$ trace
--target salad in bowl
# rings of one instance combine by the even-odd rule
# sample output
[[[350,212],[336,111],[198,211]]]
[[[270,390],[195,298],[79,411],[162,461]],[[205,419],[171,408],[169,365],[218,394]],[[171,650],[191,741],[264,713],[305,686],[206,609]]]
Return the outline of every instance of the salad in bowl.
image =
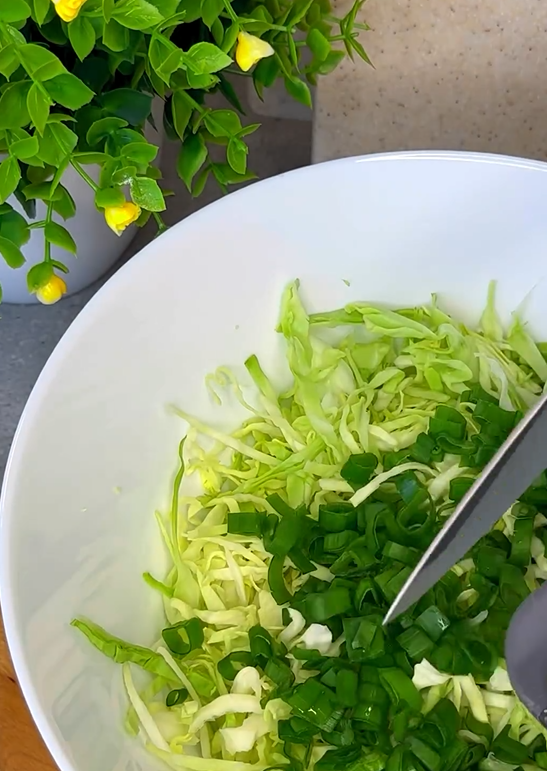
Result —
[[[470,329],[443,311],[435,297],[425,306],[395,311],[358,301],[323,313],[307,313],[294,281],[283,292],[279,325],[293,382],[279,394],[253,354],[244,362],[255,388],[249,398],[229,369],[221,366],[206,382],[215,400],[227,389],[241,402],[249,417],[229,435],[175,407],[174,412],[187,423],[168,515],[155,514],[171,562],[166,576],[142,576],[162,598],[166,617],[156,645],[146,648],[115,637],[90,620],[76,618],[73,623],[99,651],[122,665],[123,681],[130,704],[124,727],[143,739],[148,750],[173,768],[194,771],[336,771],[343,768],[358,771],[503,771],[547,768],[547,731],[528,713],[513,691],[504,663],[504,639],[511,616],[523,599],[547,578],[547,474],[543,474],[460,562],[399,620],[384,628],[383,617],[434,535],[547,383],[547,347],[536,344],[517,314],[505,332],[495,310],[493,283],[477,330]],[[198,475],[202,493],[184,494],[185,477]],[[146,684],[138,689],[132,675],[136,666],[149,674]]]
[[[384,614],[435,533],[518,421],[543,392],[547,379],[545,266],[547,178],[545,164],[517,159],[454,153],[400,153],[321,164],[253,185],[198,212],[156,239],[107,282],[69,328],[44,369],[25,408],[8,461],[0,502],[0,587],[3,619],[15,669],[31,713],[61,771],[145,771],[168,767],[182,771],[533,771],[547,767],[546,733],[517,700],[504,663],[504,636],[515,608],[547,578],[547,479],[542,474],[494,528],[407,613],[384,628]]]

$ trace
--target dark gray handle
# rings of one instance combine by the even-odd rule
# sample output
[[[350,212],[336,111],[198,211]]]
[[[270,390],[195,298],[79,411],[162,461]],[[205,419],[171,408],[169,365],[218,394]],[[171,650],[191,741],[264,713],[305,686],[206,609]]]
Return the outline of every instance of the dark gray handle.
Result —
[[[518,696],[526,707],[543,725],[547,727],[547,581],[529,596],[519,607],[511,620],[505,642],[505,653],[508,673],[512,685]]]

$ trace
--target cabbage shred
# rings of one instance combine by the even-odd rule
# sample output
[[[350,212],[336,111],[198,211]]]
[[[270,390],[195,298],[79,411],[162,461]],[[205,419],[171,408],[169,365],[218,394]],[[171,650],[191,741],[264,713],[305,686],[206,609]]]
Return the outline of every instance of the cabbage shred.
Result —
[[[146,573],[145,580],[162,596],[167,624],[152,648],[129,644],[82,618],[73,622],[99,650],[121,665],[130,707],[125,726],[142,737],[148,749],[175,769],[194,771],[326,771],[350,768],[356,771],[495,771],[547,769],[546,733],[519,701],[510,684],[503,658],[503,638],[513,612],[523,599],[547,578],[547,478],[543,474],[485,538],[403,617],[384,630],[382,617],[437,530],[546,384],[547,361],[517,316],[505,334],[495,309],[493,285],[477,332],[467,328],[439,309],[435,296],[429,306],[392,311],[357,302],[327,313],[307,314],[295,282],[284,291],[278,330],[284,338],[292,386],[279,394],[254,355],[245,364],[256,391],[251,402],[230,370],[221,367],[207,382],[218,402],[221,389],[229,389],[250,413],[246,422],[228,435],[176,409],[187,423],[170,513],[156,516],[173,565],[162,581]],[[184,479],[197,474],[203,491],[198,497],[184,494]],[[139,692],[131,672],[136,665],[149,673],[150,683]]]

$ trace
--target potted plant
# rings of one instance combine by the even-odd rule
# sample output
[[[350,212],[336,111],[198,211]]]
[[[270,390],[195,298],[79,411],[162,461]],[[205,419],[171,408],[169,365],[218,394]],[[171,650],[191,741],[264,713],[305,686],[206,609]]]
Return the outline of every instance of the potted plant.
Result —
[[[191,195],[198,196],[211,175],[224,190],[255,177],[248,169],[246,137],[259,128],[258,124],[242,125],[243,112],[231,79],[237,76],[251,77],[259,96],[280,77],[293,97],[311,107],[310,84],[334,69],[347,54],[369,60],[357,38],[366,25],[356,23],[356,13],[365,0],[357,0],[344,17],[333,15],[329,0],[0,0],[0,217],[0,283],[7,270],[24,272],[29,292],[45,303],[56,302],[67,290],[65,279],[70,263],[59,251],[74,255],[79,248],[80,262],[90,267],[88,283],[105,271],[104,254],[114,259],[121,251],[106,234],[126,235],[131,224],[142,226],[153,216],[160,232],[164,230],[165,195],[157,162],[158,145],[148,131],[159,128],[155,100],[162,100],[164,133],[181,144],[177,170]],[[207,95],[215,91],[226,97],[226,108],[214,109],[207,104]],[[214,161],[208,151],[215,143],[225,146],[225,161]],[[35,250],[26,265],[31,237]]]

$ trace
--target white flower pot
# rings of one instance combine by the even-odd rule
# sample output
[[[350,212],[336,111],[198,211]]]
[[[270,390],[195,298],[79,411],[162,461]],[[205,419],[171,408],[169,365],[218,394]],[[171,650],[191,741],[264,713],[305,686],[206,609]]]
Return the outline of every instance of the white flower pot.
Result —
[[[68,229],[77,244],[77,257],[56,246],[51,246],[51,257],[66,264],[70,272],[63,277],[67,285],[67,293],[72,294],[90,285],[102,276],[115,264],[137,233],[137,226],[131,226],[119,237],[106,224],[103,213],[95,208],[93,191],[73,168],[69,167],[64,174],[62,182],[74,199],[76,206],[76,215],[65,222],[59,215],[54,214],[54,219]],[[44,259],[44,240],[43,229],[31,230],[30,241],[21,249],[27,261],[20,269],[11,269],[0,255],[0,282],[4,303],[30,303],[37,302],[35,295],[29,294],[26,277],[29,269]],[[161,147],[163,131],[156,131],[148,125],[145,133],[149,141]],[[163,101],[156,99],[152,105],[156,125],[161,127],[163,115]],[[44,220],[47,208],[42,201],[37,201],[36,220]],[[18,201],[12,196],[8,201],[18,212],[26,216]],[[86,167],[86,171],[97,180],[98,167]]]

